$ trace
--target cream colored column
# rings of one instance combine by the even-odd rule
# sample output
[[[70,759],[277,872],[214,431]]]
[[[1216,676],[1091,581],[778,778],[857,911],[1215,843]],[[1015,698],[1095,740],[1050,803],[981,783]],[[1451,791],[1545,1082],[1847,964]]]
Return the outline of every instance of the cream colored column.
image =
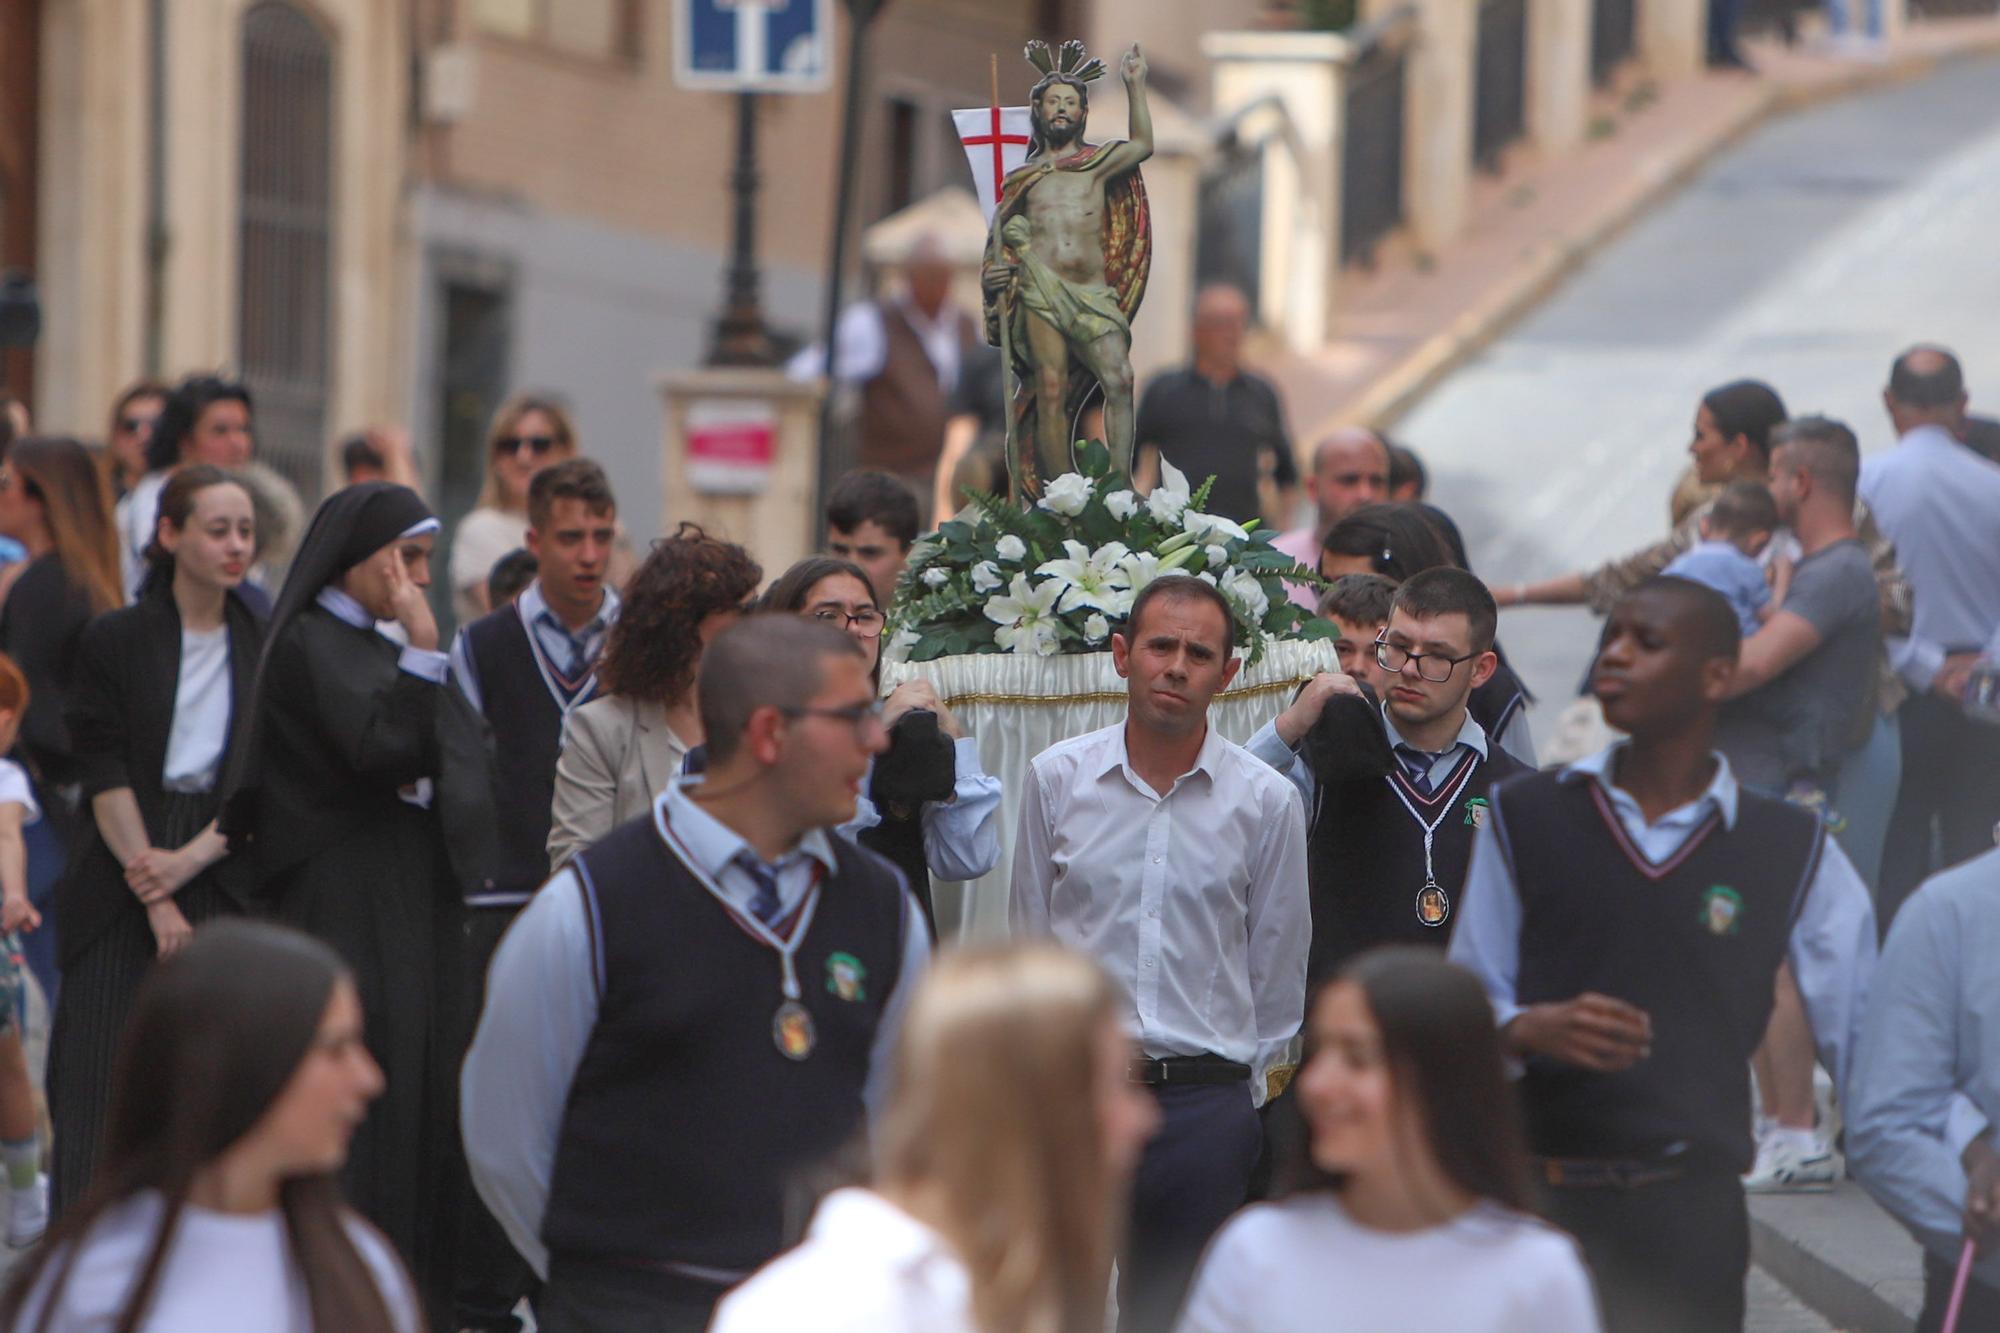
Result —
[[[1280,331],[1295,349],[1308,352],[1324,343],[1331,320],[1339,273],[1340,164],[1343,147],[1344,73],[1352,45],[1338,34],[1291,32],[1209,33],[1201,47],[1211,61],[1214,114],[1223,115],[1260,107],[1239,123],[1239,137],[1264,143],[1264,156],[1259,322]]]
[[[1367,0],[1363,13],[1375,18],[1410,4],[1417,12],[1417,32],[1411,48],[1407,79],[1405,210],[1412,232],[1423,249],[1436,250],[1460,234],[1466,221],[1470,183],[1477,0]]]
[[[414,267],[406,260],[414,243],[402,220],[407,167],[408,27],[400,5],[386,0],[320,0],[321,14],[333,29],[334,162],[331,333],[327,427],[329,480],[332,475],[331,441],[367,425],[411,419],[400,368],[407,363],[412,335],[405,286]]]
[[[1592,0],[1529,0],[1527,111],[1529,133],[1541,152],[1551,155],[1567,152],[1582,141],[1586,129],[1591,81],[1590,68]]]
[[[148,41],[145,6],[124,0],[49,0],[43,15],[41,182],[37,269],[45,324],[37,353],[38,419],[46,429],[96,437],[102,433],[113,396],[144,370]]]
[[[767,576],[773,577],[818,548],[819,518],[815,506],[818,472],[817,414],[824,386],[818,381],[800,383],[775,370],[709,368],[666,373],[656,381],[664,400],[666,421],[663,449],[661,531],[671,533],[683,519],[700,524],[709,534],[742,544],[755,553]],[[762,489],[752,494],[716,494],[698,490],[689,475],[688,441],[690,408],[705,404],[769,409],[776,419],[775,455]]]
[[[162,342],[163,369],[170,375],[237,366],[238,243],[242,68],[240,32],[245,0],[167,0],[166,125],[166,219],[168,244],[163,295]]]
[[[1664,81],[1692,76],[1705,68],[1707,0],[1638,0],[1636,37],[1641,60],[1654,79]]]

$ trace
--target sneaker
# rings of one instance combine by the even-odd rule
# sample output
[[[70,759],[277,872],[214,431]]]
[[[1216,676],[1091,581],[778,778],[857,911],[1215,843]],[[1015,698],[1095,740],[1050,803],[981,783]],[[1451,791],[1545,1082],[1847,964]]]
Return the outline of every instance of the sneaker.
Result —
[[[1742,1179],[1747,1193],[1830,1192],[1841,1177],[1842,1170],[1836,1154],[1824,1141],[1815,1137],[1808,1146],[1802,1147],[1789,1135],[1775,1134],[1761,1141],[1752,1171]]]
[[[6,1235],[6,1246],[15,1249],[25,1249],[39,1241],[46,1229],[49,1215],[48,1198],[49,1181],[46,1174],[39,1174],[34,1185],[26,1190],[9,1190]]]

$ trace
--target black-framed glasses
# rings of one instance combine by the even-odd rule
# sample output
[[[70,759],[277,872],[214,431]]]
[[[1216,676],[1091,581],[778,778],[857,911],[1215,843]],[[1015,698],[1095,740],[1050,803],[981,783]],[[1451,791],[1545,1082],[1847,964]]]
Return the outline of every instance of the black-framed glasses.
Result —
[[[882,727],[883,704],[878,700],[839,708],[792,706],[781,706],[779,711],[788,718],[821,717],[847,722],[853,729],[858,740],[866,741],[874,730]]]
[[[1379,637],[1375,641],[1377,663],[1390,673],[1401,674],[1406,664],[1415,662],[1420,678],[1431,683],[1443,683],[1449,680],[1456,667],[1479,656],[1477,652],[1455,657],[1442,654],[1413,652]]]
[[[876,638],[882,634],[886,623],[885,618],[880,611],[873,608],[851,613],[837,607],[822,607],[811,611],[811,617],[817,621],[838,628],[846,627],[861,638]]]
[[[495,453],[507,455],[517,454],[525,445],[535,457],[545,456],[555,448],[558,442],[554,437],[546,435],[501,436],[495,443]]]

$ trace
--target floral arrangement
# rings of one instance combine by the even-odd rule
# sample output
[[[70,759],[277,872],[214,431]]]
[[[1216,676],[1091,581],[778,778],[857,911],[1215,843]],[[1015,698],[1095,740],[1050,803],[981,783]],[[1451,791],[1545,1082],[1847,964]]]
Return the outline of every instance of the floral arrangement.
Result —
[[[1237,640],[1256,662],[1270,638],[1327,638],[1331,628],[1289,600],[1286,581],[1320,584],[1318,575],[1272,547],[1272,533],[1203,512],[1213,478],[1191,493],[1186,476],[1162,459],[1162,484],[1142,498],[1113,473],[1108,449],[1094,440],[1078,444],[1079,471],[1056,476],[1031,508],[981,493],[962,517],[945,522],[913,549],[892,610],[891,659],[925,661],[949,655],[1010,653],[1041,656],[1102,651],[1143,587],[1162,576],[1196,577],[1218,588],[1234,613]]]

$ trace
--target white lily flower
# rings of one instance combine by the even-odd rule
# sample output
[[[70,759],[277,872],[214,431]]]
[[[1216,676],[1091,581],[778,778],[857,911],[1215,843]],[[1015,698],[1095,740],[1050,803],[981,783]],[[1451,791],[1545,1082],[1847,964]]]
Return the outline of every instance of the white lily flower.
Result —
[[[1052,580],[1031,586],[1026,574],[1015,574],[1007,594],[990,598],[985,605],[984,614],[999,625],[995,638],[1001,649],[1019,654],[1052,655],[1056,648],[1055,604],[1063,590],[1061,583]]]
[[[1130,552],[1120,543],[1108,543],[1094,553],[1077,540],[1065,540],[1066,557],[1045,562],[1034,572],[1057,583],[1062,589],[1059,611],[1066,612],[1086,607],[1117,613],[1119,593],[1128,581],[1118,565]]]
[[[1110,635],[1110,623],[1102,613],[1094,613],[1085,619],[1083,631],[1088,642],[1096,643],[1104,641]]]
[[[1222,579],[1219,586],[1225,597],[1242,612],[1245,618],[1253,622],[1260,622],[1269,609],[1269,597],[1252,571],[1242,568],[1229,570]]]
[[[1134,596],[1157,578],[1160,574],[1161,557],[1151,552],[1133,552],[1122,558],[1118,565],[1124,574],[1128,591]]]
[[[1146,503],[1149,513],[1158,521],[1168,524],[1178,523],[1188,505],[1191,494],[1185,474],[1165,459],[1160,458],[1161,481],[1147,497]]]
[[[921,577],[924,584],[928,587],[935,589],[943,587],[950,580],[950,572],[942,567],[933,567],[924,571]]]
[[[1066,517],[1076,517],[1082,513],[1094,491],[1094,482],[1080,474],[1072,472],[1061,475],[1047,484],[1038,503],[1040,507]]]
[[[1120,489],[1105,495],[1105,507],[1112,517],[1121,522],[1129,520],[1140,508],[1140,500],[1131,489]]]
[[[1193,576],[1212,587],[1219,587],[1218,581],[1215,575],[1205,570],[1198,573]],[[1186,571],[1176,571],[1184,574]]]
[[[898,631],[888,642],[883,651],[883,660],[891,662],[899,662],[907,660],[909,654],[921,641],[921,635],[911,628],[907,627]]]
[[[1180,517],[1184,530],[1202,542],[1219,542],[1229,540],[1248,540],[1249,534],[1246,529],[1225,517],[1189,510]]]
[[[1008,534],[1003,536],[996,542],[995,549],[998,556],[1003,560],[1018,562],[1025,558],[1027,551],[1026,544],[1016,535]]]
[[[982,560],[973,566],[970,572],[971,585],[975,592],[983,594],[1003,586],[1004,581],[994,560]]]

